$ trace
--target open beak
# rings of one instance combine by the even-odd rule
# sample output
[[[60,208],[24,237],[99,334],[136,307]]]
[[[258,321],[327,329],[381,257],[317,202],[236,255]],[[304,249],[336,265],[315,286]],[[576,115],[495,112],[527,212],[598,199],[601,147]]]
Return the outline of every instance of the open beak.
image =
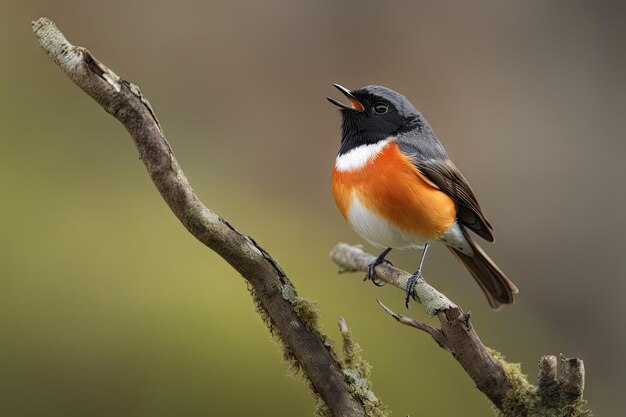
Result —
[[[351,110],[357,112],[364,112],[364,107],[350,91],[344,87],[338,84],[333,84],[340,92],[344,94],[349,101],[351,105],[347,105],[339,101],[332,98],[327,98],[328,101],[342,109]]]

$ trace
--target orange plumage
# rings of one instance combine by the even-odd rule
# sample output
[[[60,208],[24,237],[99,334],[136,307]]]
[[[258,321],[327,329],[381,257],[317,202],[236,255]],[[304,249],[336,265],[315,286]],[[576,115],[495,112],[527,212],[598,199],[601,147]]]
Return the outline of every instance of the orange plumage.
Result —
[[[419,236],[427,240],[436,239],[451,227],[456,217],[456,207],[452,199],[441,191],[418,170],[405,155],[401,153],[396,143],[390,142],[380,153],[361,168],[350,171],[341,171],[334,169],[332,179],[333,192],[336,203],[344,218],[349,221],[348,213],[355,197],[367,208],[400,230]]]

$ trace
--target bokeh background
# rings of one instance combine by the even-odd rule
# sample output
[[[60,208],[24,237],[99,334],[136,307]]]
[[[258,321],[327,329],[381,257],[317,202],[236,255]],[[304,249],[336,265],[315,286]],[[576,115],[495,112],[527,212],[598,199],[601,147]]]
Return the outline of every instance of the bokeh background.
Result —
[[[306,416],[314,409],[305,384],[293,377],[252,306],[244,281],[219,258],[192,238],[175,219],[152,185],[125,130],[73,84],[44,56],[31,32],[30,21],[43,15],[53,18],[72,42],[86,47],[121,76],[138,84],[153,104],[177,156],[203,202],[259,241],[279,260],[303,296],[318,301],[325,330],[337,340],[336,318],[343,314],[373,367],[374,389],[398,416],[489,416],[490,407],[460,366],[423,334],[393,322],[375,303],[375,296],[402,312],[402,293],[361,282],[361,275],[339,275],[327,255],[336,241],[360,242],[335,209],[330,190],[330,174],[339,140],[339,116],[324,97],[337,96],[332,81],[352,88],[379,83],[404,93],[423,112],[476,191],[497,233],[497,243],[487,249],[522,289],[517,304],[493,314],[476,285],[444,248],[435,249],[426,262],[426,277],[470,312],[483,341],[520,363],[533,380],[539,356],[559,353],[584,358],[587,371],[586,397],[597,415],[617,415],[624,389],[625,224],[624,219],[626,59],[625,7],[617,2],[552,1],[412,2],[330,1],[250,2],[76,0],[20,2],[0,1],[0,416]],[[406,270],[415,268],[418,253],[393,253],[391,259]],[[421,320],[429,320],[417,305],[408,313]]]

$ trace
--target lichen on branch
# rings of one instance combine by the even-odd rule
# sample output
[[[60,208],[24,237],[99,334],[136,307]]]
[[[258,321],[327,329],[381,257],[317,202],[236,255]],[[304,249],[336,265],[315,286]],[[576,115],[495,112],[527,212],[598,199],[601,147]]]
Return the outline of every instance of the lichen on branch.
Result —
[[[317,314],[309,303],[300,299],[292,300],[297,295],[292,283],[278,264],[255,240],[240,231],[203,204],[196,195],[177,160],[152,108],[137,86],[123,79],[95,58],[87,49],[72,45],[50,19],[41,18],[32,23],[32,29],[41,46],[48,55],[70,79],[126,128],[134,142],[151,179],[164,200],[182,224],[193,236],[228,262],[250,285],[256,307],[272,333],[278,335],[290,362],[300,369],[312,388],[333,416],[366,417],[367,413],[358,397],[352,394],[338,359],[317,327]]]

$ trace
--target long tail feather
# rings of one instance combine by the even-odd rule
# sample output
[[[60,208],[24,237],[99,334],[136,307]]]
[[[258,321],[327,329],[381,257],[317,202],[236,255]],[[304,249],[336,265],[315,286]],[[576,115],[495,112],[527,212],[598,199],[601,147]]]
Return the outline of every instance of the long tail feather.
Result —
[[[518,293],[518,289],[515,284],[511,281],[489,257],[480,246],[477,245],[469,235],[465,233],[468,242],[471,246],[474,252],[474,256],[467,255],[449,246],[449,248],[453,253],[466,267],[478,283],[485,294],[491,307],[496,310],[499,310],[503,304],[510,304],[514,303],[514,294]]]

